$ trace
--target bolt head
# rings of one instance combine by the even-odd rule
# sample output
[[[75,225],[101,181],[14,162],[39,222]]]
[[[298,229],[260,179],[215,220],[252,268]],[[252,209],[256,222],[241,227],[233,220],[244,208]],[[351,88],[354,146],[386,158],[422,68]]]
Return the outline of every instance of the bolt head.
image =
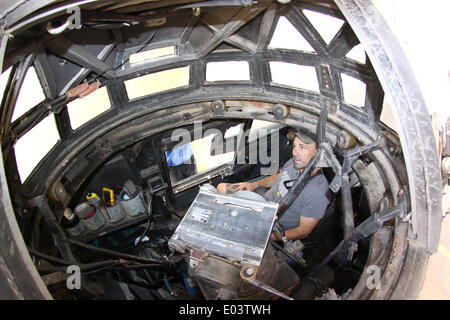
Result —
[[[255,271],[254,268],[250,267],[249,267],[244,270],[246,271],[244,271],[246,276],[251,276],[253,275]]]

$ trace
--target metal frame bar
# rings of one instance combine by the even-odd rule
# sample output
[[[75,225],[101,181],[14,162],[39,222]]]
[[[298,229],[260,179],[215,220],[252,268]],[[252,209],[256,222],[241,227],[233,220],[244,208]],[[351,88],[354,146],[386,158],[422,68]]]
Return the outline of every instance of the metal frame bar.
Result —
[[[86,50],[80,47],[74,49],[74,44],[68,39],[60,35],[49,41],[45,43],[46,47],[53,52],[83,67],[103,76],[108,79],[113,79],[115,76],[115,72],[109,66]]]
[[[381,16],[370,1],[350,0],[334,0],[338,6],[365,48],[390,103],[402,145],[405,151],[404,156],[408,174],[410,198],[412,215],[412,235],[431,253],[436,252],[438,245],[442,216],[441,209],[440,190],[442,185],[437,152],[435,147],[433,131],[426,106],[418,84],[412,73],[408,72],[410,68],[406,58],[399,44]]]

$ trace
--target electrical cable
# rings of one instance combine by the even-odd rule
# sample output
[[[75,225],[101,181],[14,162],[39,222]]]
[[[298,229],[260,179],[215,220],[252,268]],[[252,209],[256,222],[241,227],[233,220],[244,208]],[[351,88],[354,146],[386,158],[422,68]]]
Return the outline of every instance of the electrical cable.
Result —
[[[173,294],[174,296],[175,292],[172,287],[170,283],[166,274],[164,274],[163,278],[167,289],[172,296]]]
[[[152,200],[153,194],[150,193],[149,198],[148,206],[147,210],[148,218],[147,225],[143,233],[138,239],[136,243],[137,246],[143,239],[145,235],[148,231],[150,226],[151,221],[152,205]]]
[[[132,265],[124,265],[124,262],[120,260],[106,260],[102,261],[82,264],[83,263],[77,264],[80,268],[84,275],[90,274],[98,272],[109,269],[109,270],[122,271],[141,269],[152,268],[163,268],[163,272],[168,272],[172,269],[170,264],[165,265],[158,263],[147,263],[145,264],[139,263]],[[64,266],[54,266],[48,267],[36,266],[38,271],[46,273],[59,272],[66,272],[68,265],[73,265],[73,263],[65,260],[50,256],[32,249],[28,249],[30,250],[30,254],[55,263],[64,264]]]
[[[153,34],[148,38],[150,39],[145,40],[141,45],[134,53],[134,54],[138,53],[148,45],[152,40],[156,33],[157,32],[153,32]],[[127,62],[129,61],[131,54],[130,54],[127,59],[126,59],[120,64],[113,69],[112,70],[112,71],[116,71],[121,67]],[[98,74],[94,77],[93,81],[95,81],[106,72],[111,71],[111,69],[108,69]]]
[[[169,273],[172,269],[172,265],[170,264],[165,265],[157,264],[144,264],[138,263],[140,264],[132,265],[118,265],[120,266],[114,265],[108,266],[98,270],[90,271],[89,274],[92,273],[101,271],[104,269],[109,269],[109,271],[129,271],[143,269],[148,269],[152,268],[153,269],[158,268],[162,270],[158,270],[164,273]]]
[[[66,271],[68,265],[74,265],[74,262],[66,261],[66,260],[51,256],[35,250],[30,248],[28,248],[30,254],[48,261],[64,265],[65,266],[54,266],[48,267],[36,266],[37,269],[41,271],[46,272]],[[77,264],[81,271],[86,271],[100,267],[103,268],[117,266],[123,262],[119,260],[106,260],[102,261],[88,263],[81,263]]]
[[[87,274],[100,271],[109,268],[115,267],[123,263],[119,260],[104,260],[106,261],[97,262],[86,264],[81,264],[77,265],[83,273],[83,274]],[[38,270],[38,271],[47,273],[60,272],[67,272],[67,266],[53,266],[47,267],[39,266],[35,266]],[[98,268],[100,269],[95,269]]]
[[[125,259],[128,260],[133,260],[140,261],[148,263],[153,263],[165,265],[168,262],[164,261],[159,261],[152,259],[137,256],[128,254],[122,252],[106,249],[88,244],[69,238],[66,241],[69,243],[86,249],[97,252],[107,255]]]
[[[29,248],[27,248],[30,254],[37,257],[56,263],[64,265],[71,265],[74,263],[63,259],[62,259],[48,255],[28,247]]]

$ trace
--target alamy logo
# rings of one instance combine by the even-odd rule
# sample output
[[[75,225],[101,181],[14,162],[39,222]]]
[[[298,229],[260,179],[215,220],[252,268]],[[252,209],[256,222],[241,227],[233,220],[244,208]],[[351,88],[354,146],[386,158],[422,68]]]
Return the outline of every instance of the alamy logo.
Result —
[[[366,271],[369,275],[366,281],[366,285],[369,290],[377,289],[378,291],[381,287],[381,270],[379,266],[375,265],[371,265],[367,267]]]
[[[66,285],[69,290],[77,289],[81,289],[81,271],[79,266],[77,265],[71,265],[67,267],[66,273],[71,274],[67,279],[66,281]]]
[[[81,27],[81,12],[79,7],[72,7],[74,8],[69,8],[67,9],[67,13],[70,14],[67,21],[68,23],[68,27],[70,30],[75,29],[80,29]]]

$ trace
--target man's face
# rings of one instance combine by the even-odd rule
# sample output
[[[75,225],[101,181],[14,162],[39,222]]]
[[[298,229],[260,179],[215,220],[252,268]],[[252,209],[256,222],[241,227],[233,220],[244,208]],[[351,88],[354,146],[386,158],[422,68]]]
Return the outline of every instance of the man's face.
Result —
[[[294,168],[298,170],[305,168],[307,164],[311,159],[317,150],[317,148],[315,144],[314,143],[310,144],[305,143],[297,137],[295,137],[293,143],[293,148],[292,152],[293,156]]]

